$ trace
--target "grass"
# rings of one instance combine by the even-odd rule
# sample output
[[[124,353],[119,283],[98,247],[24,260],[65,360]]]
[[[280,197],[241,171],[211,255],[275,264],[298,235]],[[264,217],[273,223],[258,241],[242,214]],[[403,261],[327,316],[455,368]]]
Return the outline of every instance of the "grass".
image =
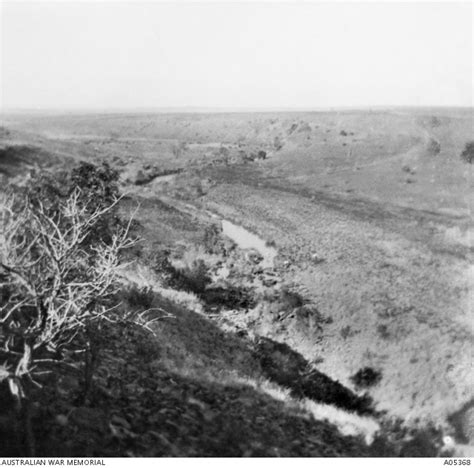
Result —
[[[234,219],[278,245],[279,253],[286,265],[276,264],[279,282],[262,290],[257,274],[236,253],[224,252],[235,265],[226,279],[215,263],[224,253],[210,236],[210,248],[183,249],[174,259],[175,267],[195,283],[186,290],[173,289],[155,272],[136,265],[126,274],[142,288],[147,287],[180,309],[202,314],[209,310],[201,294],[211,285],[200,283],[199,259],[206,265],[213,284],[223,288],[213,294],[232,289],[253,293],[259,302],[254,309],[233,310],[221,318],[233,321],[250,336],[261,333],[288,344],[311,362],[316,355],[324,358],[318,368],[345,386],[355,388],[349,378],[366,366],[383,371],[383,380],[369,389],[379,407],[409,420],[431,418],[440,423],[470,399],[470,387],[466,382],[470,334],[467,330],[466,294],[469,290],[465,274],[468,204],[469,169],[459,157],[472,135],[472,116],[457,110],[427,110],[402,113],[384,111],[335,113],[202,115],[196,116],[138,116],[36,118],[14,117],[17,134],[29,144],[35,132],[63,135],[61,141],[42,137],[46,153],[107,160],[117,156],[127,165],[185,168],[172,183],[133,187],[132,203],[140,198],[141,235],[145,239],[140,261],[145,262],[162,247],[176,252],[176,241],[199,245],[203,240],[205,224],[200,217],[180,212],[159,199],[181,191],[190,203],[211,209],[227,219]],[[163,326],[178,343],[164,346],[162,375],[178,368],[192,387],[201,372],[204,388],[225,374],[231,387],[233,365],[238,367],[239,379],[259,379],[268,377],[249,376],[236,363],[247,354],[231,347],[220,356],[212,352],[211,342],[204,340],[203,348],[183,330],[172,332],[172,325],[197,324],[183,313],[182,318],[163,321]],[[243,165],[237,151],[249,154],[268,149],[265,161]],[[319,310],[323,321],[311,322],[311,314],[293,312],[309,305]],[[358,135],[349,151],[342,146],[347,137],[339,134],[342,128]],[[430,138],[440,143],[439,157],[426,157]],[[173,154],[172,141],[187,141],[188,146],[177,159]],[[282,284],[298,292],[303,304],[281,292]],[[271,390],[282,404],[288,391],[277,386]],[[97,134],[97,146],[76,137],[86,134]],[[327,260],[316,267],[308,260],[313,252]],[[224,141],[229,151],[227,166],[218,150]],[[99,139],[119,129],[120,140]],[[200,339],[211,330],[203,326],[197,335]],[[182,380],[175,388],[160,380],[165,388],[181,389]],[[137,304],[145,305],[148,299],[136,297]],[[176,338],[181,334],[189,341],[189,346]],[[204,187],[206,178],[212,179],[214,185]],[[166,333],[160,335],[161,343],[167,343]],[[173,440],[166,452],[173,454]],[[411,182],[416,168],[416,184]]]
[[[205,318],[175,305],[155,293],[152,306],[167,311],[174,319],[156,322],[153,326],[153,334],[125,326],[112,326],[102,330],[104,342],[93,388],[85,405],[74,398],[77,392],[76,377],[48,384],[49,390],[33,420],[33,426],[38,435],[38,456],[308,456],[361,456],[370,454],[366,442],[371,426],[349,414],[345,422],[342,414],[292,398],[287,391],[265,379],[247,341],[225,332]],[[1,456],[19,456],[21,448],[10,438],[11,432],[0,449]],[[124,292],[123,308],[134,307],[143,300],[142,292]],[[9,420],[4,408],[0,408],[0,421]]]

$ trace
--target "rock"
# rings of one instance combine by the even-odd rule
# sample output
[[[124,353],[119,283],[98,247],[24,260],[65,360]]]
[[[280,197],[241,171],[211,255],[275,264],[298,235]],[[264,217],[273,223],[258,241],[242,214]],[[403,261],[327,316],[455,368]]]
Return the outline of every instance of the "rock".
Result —
[[[314,264],[318,264],[324,262],[325,260],[325,259],[318,256],[318,255],[314,253],[312,254],[311,255],[311,259]]]
[[[261,254],[254,250],[250,250],[252,251],[247,252],[246,256],[246,260],[256,265],[262,262],[264,258],[263,257]]]
[[[278,283],[277,279],[276,279],[272,277],[263,277],[262,280],[262,284],[267,287],[271,287],[276,285]]]

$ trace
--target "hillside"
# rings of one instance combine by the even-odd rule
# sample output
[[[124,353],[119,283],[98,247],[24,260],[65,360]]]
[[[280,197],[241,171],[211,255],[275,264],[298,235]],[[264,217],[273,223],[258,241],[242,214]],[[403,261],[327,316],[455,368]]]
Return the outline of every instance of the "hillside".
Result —
[[[3,117],[0,153],[0,183],[28,184],[28,171],[65,169],[81,161],[107,162],[120,172],[121,191],[127,194],[120,207],[124,219],[136,211],[135,231],[143,239],[130,266],[123,271],[124,307],[158,308],[165,317],[154,323],[152,333],[112,329],[97,383],[98,393],[86,404],[69,404],[78,382],[59,383],[59,399],[47,402],[36,417],[56,420],[39,451],[49,456],[60,446],[63,454],[92,455],[185,456],[434,456],[452,450],[448,436],[456,440],[456,453],[467,453],[472,440],[472,303],[472,168],[458,157],[467,141],[472,139],[472,111],[461,109],[393,109],[372,111],[244,114],[201,114],[7,115]]]

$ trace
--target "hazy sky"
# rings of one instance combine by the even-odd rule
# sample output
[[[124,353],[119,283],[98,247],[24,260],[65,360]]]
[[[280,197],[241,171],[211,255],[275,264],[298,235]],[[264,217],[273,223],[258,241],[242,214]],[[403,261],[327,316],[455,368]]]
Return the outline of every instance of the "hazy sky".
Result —
[[[472,105],[473,89],[472,64],[472,3],[220,3],[46,3],[5,3],[2,10],[2,34],[1,95],[3,108],[126,108],[194,106],[198,107],[311,108],[339,106],[410,105]]]

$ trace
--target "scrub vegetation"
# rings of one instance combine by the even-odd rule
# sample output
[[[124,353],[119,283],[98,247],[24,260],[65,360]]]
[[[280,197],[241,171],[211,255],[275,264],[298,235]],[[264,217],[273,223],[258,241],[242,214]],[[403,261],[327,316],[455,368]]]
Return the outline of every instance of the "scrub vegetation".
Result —
[[[0,140],[0,456],[433,456],[470,454],[469,418],[473,396],[469,376],[472,335],[469,302],[470,261],[469,166],[471,115],[455,109],[261,114],[182,114],[86,116],[6,116]]]

